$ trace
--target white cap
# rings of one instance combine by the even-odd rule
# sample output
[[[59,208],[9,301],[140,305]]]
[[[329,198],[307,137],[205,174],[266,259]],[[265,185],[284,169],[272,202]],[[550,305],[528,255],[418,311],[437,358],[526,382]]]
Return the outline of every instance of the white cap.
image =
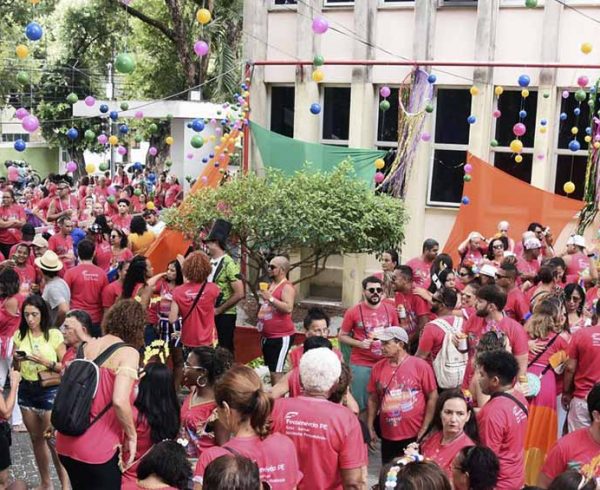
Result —
[[[529,250],[541,248],[541,241],[536,238],[528,238],[524,243],[524,249]]]
[[[483,264],[479,270],[479,275],[482,275],[494,278],[496,277],[497,268],[493,266],[490,264]]]
[[[579,235],[574,235],[572,236],[573,240],[573,244],[576,246],[583,247],[584,249],[586,245],[585,243],[585,239],[583,236]]]

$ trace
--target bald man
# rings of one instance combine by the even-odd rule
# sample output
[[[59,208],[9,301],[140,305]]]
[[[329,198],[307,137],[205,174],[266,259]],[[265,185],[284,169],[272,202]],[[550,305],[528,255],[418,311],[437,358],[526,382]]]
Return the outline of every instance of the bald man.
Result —
[[[261,292],[263,302],[259,311],[257,327],[262,334],[261,343],[264,360],[269,369],[273,387],[282,376],[286,358],[290,348],[293,344],[295,328],[292,318],[295,296],[295,289],[292,283],[287,280],[287,274],[290,266],[288,258],[281,256],[275,256],[268,265],[268,275],[271,281],[269,288]]]

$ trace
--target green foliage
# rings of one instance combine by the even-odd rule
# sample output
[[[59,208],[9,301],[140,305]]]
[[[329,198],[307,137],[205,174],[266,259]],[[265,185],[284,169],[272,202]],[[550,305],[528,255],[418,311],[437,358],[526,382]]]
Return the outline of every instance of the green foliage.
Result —
[[[403,202],[388,195],[373,193],[366,183],[356,179],[352,166],[346,161],[329,173],[312,171],[309,166],[288,179],[280,171],[270,171],[265,178],[252,173],[238,176],[218,188],[203,188],[189,197],[179,209],[170,211],[166,218],[168,225],[181,231],[198,232],[210,226],[215,218],[225,218],[233,224],[233,233],[248,253],[251,268],[255,271],[251,285],[254,289],[269,257],[274,254],[288,253],[301,249],[310,249],[312,253],[291,266],[303,268],[300,282],[316,275],[324,269],[327,258],[332,254],[355,253],[375,253],[397,247],[404,239],[403,233],[406,216]]]

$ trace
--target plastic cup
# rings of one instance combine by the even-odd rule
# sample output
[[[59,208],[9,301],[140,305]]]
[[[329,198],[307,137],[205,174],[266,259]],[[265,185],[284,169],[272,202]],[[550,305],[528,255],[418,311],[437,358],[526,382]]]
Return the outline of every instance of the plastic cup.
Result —
[[[269,283],[265,282],[259,282],[259,288],[261,291],[265,291],[268,290],[269,286]]]

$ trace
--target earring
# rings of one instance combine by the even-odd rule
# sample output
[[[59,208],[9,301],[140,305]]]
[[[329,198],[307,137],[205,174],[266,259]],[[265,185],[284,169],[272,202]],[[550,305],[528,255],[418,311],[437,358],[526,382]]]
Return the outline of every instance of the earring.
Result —
[[[203,388],[207,386],[208,382],[208,381],[206,376],[198,376],[196,380],[196,383],[198,387]]]

